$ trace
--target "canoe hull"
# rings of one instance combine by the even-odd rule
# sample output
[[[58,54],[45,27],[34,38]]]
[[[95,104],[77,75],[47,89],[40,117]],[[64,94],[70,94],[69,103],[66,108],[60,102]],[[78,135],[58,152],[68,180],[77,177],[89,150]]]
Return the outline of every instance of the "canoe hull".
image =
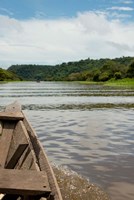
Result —
[[[47,156],[34,130],[28,121],[25,115],[21,110],[20,105],[16,102],[6,108],[5,112],[0,113],[0,174],[1,178],[6,172],[10,175],[9,178],[12,183],[13,175],[11,175],[11,170],[17,175],[14,175],[16,183],[18,182],[19,187],[18,190],[15,187],[10,189],[11,183],[10,183],[8,187],[8,182],[2,182],[2,179],[0,181],[0,193],[6,194],[0,199],[11,199],[11,194],[13,199],[38,199],[45,199],[62,200],[62,198],[59,187],[52,168],[50,164]],[[26,180],[25,184],[21,184],[21,178],[17,180],[18,174],[21,170],[22,174],[26,172],[32,180],[32,181],[28,183],[29,179],[24,176]],[[38,175],[37,181],[42,183],[42,188],[36,187],[38,188],[33,189],[33,194],[29,188],[33,188],[34,183],[36,179],[35,177],[29,174],[33,172]],[[30,185],[26,189],[20,186],[25,185],[28,184]],[[43,172],[45,179],[41,178]],[[23,181],[23,175],[22,178]]]

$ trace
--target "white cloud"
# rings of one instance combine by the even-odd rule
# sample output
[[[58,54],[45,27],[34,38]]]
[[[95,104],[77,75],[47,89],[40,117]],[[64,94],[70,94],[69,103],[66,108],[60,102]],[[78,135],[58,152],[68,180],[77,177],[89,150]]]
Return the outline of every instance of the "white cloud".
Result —
[[[115,12],[111,12],[110,15],[111,18],[123,20],[128,21],[126,20],[131,19],[132,15],[127,13],[121,13],[114,11]]]
[[[124,11],[133,11],[134,9],[131,7],[124,7],[120,6],[122,7],[115,6],[110,8],[109,9],[109,10],[113,10]]]
[[[7,67],[12,64],[26,63],[53,64],[75,60],[83,59],[88,57],[93,58],[98,58],[128,56],[133,56],[134,44],[133,36],[134,34],[134,23],[128,24],[124,24],[118,20],[113,20],[109,21],[105,13],[99,13],[87,12],[85,13],[78,13],[77,17],[71,18],[65,18],[54,20],[36,19],[32,19],[24,21],[20,21],[6,16],[0,16],[0,67]]]
[[[126,0],[121,3],[128,4],[132,4],[134,2],[131,0]]]

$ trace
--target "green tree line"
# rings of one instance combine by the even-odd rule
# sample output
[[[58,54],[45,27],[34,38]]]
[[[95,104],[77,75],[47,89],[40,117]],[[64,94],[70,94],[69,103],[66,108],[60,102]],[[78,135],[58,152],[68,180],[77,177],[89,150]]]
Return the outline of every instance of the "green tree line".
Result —
[[[52,66],[50,65],[34,65],[30,64],[26,65],[27,64],[19,65],[13,65],[6,70],[15,74],[19,77],[24,80],[29,80],[33,81],[37,80],[46,81],[106,81],[111,79],[112,78],[118,79],[127,78],[125,77],[133,78],[134,76],[134,57],[120,57],[122,58],[108,59],[96,59],[96,60],[88,58],[88,59],[72,62],[64,63],[57,65]]]

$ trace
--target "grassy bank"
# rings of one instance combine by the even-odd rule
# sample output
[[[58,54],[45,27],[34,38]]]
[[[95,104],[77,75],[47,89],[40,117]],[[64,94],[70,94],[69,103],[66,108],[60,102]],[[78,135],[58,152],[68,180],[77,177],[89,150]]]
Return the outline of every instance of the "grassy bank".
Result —
[[[100,82],[86,81],[79,81],[79,83],[84,84],[94,85],[93,84],[97,85],[95,84],[108,86],[121,87],[129,87],[134,88],[134,78],[126,78],[124,79],[120,79],[118,80],[112,79],[108,81],[104,82]]]
[[[110,86],[121,86],[130,87],[134,87],[134,78],[126,78],[124,79],[115,80],[113,79],[111,80],[106,82],[105,85]]]

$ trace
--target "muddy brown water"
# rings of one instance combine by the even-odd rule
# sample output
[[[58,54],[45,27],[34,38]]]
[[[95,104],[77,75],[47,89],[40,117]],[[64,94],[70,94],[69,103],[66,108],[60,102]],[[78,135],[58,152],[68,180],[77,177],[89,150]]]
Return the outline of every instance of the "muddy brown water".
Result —
[[[77,83],[45,82],[35,83],[37,82],[23,82],[19,83],[14,83],[0,84],[0,109],[3,109],[4,106],[16,100],[20,101],[26,114],[36,131],[49,157],[50,161],[56,165],[58,170],[57,173],[63,174],[64,168],[67,168],[71,175],[79,186],[79,182],[83,181],[81,185],[86,183],[87,179],[91,184],[97,185],[96,190],[101,197],[103,191],[113,200],[132,200],[134,197],[134,181],[133,177],[134,155],[134,89],[126,88],[112,88],[96,85],[81,85]],[[75,173],[75,177],[71,174],[72,170]],[[83,196],[82,199],[88,199],[87,196]]]

